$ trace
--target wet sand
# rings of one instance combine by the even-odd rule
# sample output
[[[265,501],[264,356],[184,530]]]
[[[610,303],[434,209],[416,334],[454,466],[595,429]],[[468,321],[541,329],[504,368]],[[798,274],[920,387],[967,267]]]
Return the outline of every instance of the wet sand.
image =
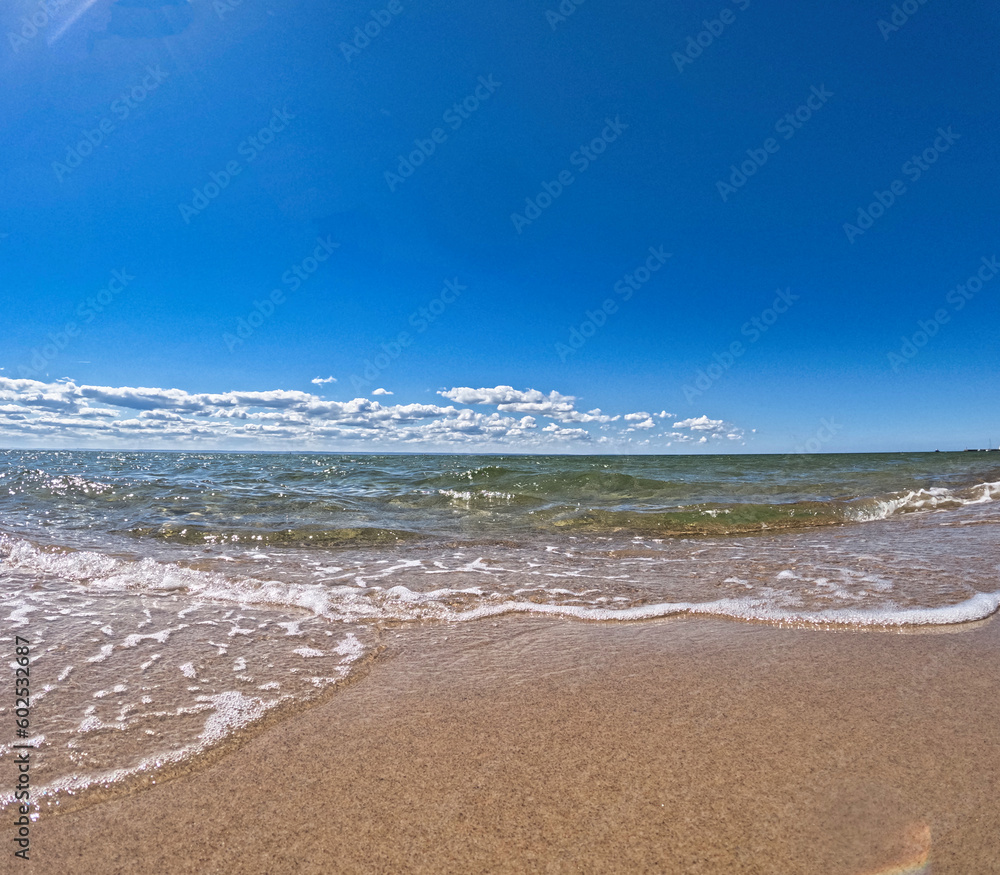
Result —
[[[32,863],[14,860],[7,831],[0,871],[78,873],[183,873],[500,872],[838,873],[927,872],[920,864],[929,858],[934,873],[1000,873],[1000,623],[993,621],[937,633],[818,632],[697,618],[615,625],[517,617],[450,628],[431,626],[387,632],[385,653],[365,679],[260,734],[211,765],[147,790],[71,813],[44,817],[32,827]]]

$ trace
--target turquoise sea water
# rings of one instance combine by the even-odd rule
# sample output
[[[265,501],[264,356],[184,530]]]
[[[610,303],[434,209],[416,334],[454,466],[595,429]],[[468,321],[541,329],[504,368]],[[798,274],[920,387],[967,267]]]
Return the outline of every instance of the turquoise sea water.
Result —
[[[34,778],[52,799],[191,759],[278,706],[305,702],[346,678],[377,648],[382,629],[418,623],[476,622],[501,614],[556,614],[570,621],[619,622],[681,614],[722,616],[741,622],[791,623],[820,630],[851,625],[872,629],[946,628],[988,616],[1000,605],[1000,452],[865,455],[594,457],[67,452],[0,452],[0,620],[4,634],[32,640],[32,730],[39,748]]]

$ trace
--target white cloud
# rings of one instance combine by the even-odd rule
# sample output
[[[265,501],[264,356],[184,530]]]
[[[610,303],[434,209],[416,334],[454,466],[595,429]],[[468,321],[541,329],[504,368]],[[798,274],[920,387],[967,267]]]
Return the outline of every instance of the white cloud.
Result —
[[[0,440],[8,445],[30,446],[191,447],[230,449],[248,448],[343,449],[348,451],[390,445],[405,449],[423,449],[543,451],[557,447],[579,446],[581,450],[597,441],[589,428],[602,432],[601,443],[629,447],[629,431],[654,428],[654,418],[647,413],[609,415],[596,408],[583,412],[576,410],[574,396],[501,386],[490,389],[452,388],[437,393],[452,402],[446,405],[417,403],[383,403],[370,397],[336,402],[297,390],[233,391],[221,393],[194,393],[176,388],[93,386],[0,377]],[[744,432],[730,424],[704,416],[676,423],[670,435],[654,434],[655,441],[693,441],[692,431],[706,433],[714,440],[740,440]],[[381,397],[393,394],[383,389],[371,394]],[[468,406],[495,408],[486,411]]]
[[[331,376],[325,378],[317,377],[312,379],[311,382],[313,384],[320,385],[338,382],[336,378]]]
[[[375,388],[372,393],[374,395],[393,395],[394,392],[387,390],[383,388]]]
[[[644,412],[632,412],[624,415],[623,419],[633,425],[626,431],[632,431],[635,429],[647,429],[654,428],[655,424],[651,414]]]
[[[439,391],[440,395],[459,403],[496,406],[499,411],[518,413],[532,413],[565,422],[582,423],[610,423],[620,418],[603,414],[599,407],[583,413],[575,409],[576,396],[563,395],[551,390],[547,395],[535,389],[516,390],[510,386],[502,385],[491,388],[478,388],[462,387]]]
[[[595,408],[585,413],[582,413],[574,410],[567,412],[559,412],[551,415],[563,422],[592,423],[608,423],[616,421],[621,418],[620,415],[613,417],[602,413],[601,408]]]
[[[547,395],[535,389],[516,390],[509,386],[502,386],[475,389],[467,387],[462,387],[439,391],[442,396],[459,403],[467,404],[496,406],[500,411],[509,412],[535,413],[555,418],[578,416],[582,415],[574,410],[575,397],[562,395],[554,390]]]
[[[705,414],[699,417],[687,419],[673,423],[674,428],[682,429],[686,428],[696,431],[711,431],[715,432],[724,430],[725,422],[722,420],[711,420]]]
[[[589,434],[585,429],[577,428],[569,428],[561,427],[555,423],[551,423],[541,430],[559,439],[568,440],[589,438]]]

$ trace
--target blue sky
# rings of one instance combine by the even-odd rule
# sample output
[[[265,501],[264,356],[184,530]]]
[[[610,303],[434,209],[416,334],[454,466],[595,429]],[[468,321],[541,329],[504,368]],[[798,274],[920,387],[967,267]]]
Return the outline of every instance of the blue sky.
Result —
[[[714,0],[687,4],[536,0],[495,7],[438,0],[318,4],[256,0],[12,0],[0,10],[3,139],[0,274],[5,311],[0,348],[0,445],[614,452],[752,452],[920,450],[997,444],[998,240],[998,9],[985,2],[801,4]]]

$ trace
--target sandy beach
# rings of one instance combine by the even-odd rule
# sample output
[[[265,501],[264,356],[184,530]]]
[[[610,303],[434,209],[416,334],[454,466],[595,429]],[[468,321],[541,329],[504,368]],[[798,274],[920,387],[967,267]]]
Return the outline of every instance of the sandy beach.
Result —
[[[3,871],[132,873],[479,872],[902,873],[982,873],[1000,871],[998,767],[1000,763],[999,626],[995,621],[922,633],[799,630],[699,618],[615,625],[524,618],[388,632],[384,652],[367,676],[307,710],[252,736],[233,753],[177,779],[72,813],[43,817],[33,828],[31,864],[5,856]]]

